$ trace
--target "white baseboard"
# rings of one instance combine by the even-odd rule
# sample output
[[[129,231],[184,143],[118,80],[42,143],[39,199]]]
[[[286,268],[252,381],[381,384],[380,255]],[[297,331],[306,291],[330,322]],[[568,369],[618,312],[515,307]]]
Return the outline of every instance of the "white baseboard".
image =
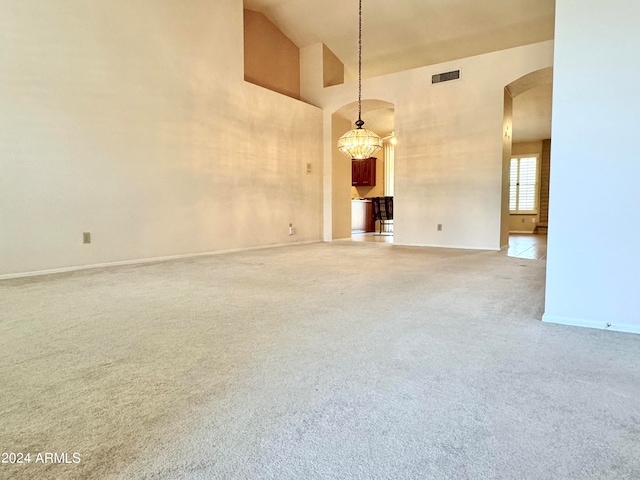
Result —
[[[510,235],[511,233],[524,234],[532,234],[536,231],[534,230],[528,230],[524,231],[509,231]]]
[[[605,330],[628,333],[640,334],[640,325],[617,324],[613,322],[600,321],[588,319],[583,319],[568,317],[550,315],[545,313],[542,318],[542,322],[572,326]]]
[[[0,280],[46,275],[99,268],[161,262],[165,261],[214,255],[255,250],[275,248],[296,245],[303,245],[317,243],[322,243],[322,241],[315,240],[311,241],[296,242],[258,246],[197,253],[175,255],[142,259],[136,259],[121,261],[84,265],[66,267],[51,269],[5,274],[0,275]]]

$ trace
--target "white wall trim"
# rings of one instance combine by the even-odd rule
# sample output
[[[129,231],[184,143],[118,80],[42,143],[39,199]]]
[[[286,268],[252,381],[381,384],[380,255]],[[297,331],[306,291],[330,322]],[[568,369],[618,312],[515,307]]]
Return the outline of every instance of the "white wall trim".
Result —
[[[514,233],[529,234],[533,234],[535,230],[536,229],[531,229],[533,230],[510,230],[509,233]]]
[[[570,317],[566,317],[550,315],[545,313],[542,318],[542,322],[572,326],[605,330],[628,333],[640,334],[640,326],[636,325],[617,324],[610,322],[603,321],[599,321],[591,319],[583,319]]]
[[[248,247],[235,249],[176,255],[139,259],[74,266],[43,270],[4,274],[0,275],[0,280],[3,280],[70,272],[99,268],[152,263],[189,258],[215,255],[264,249],[276,248],[295,245],[303,245],[323,242],[314,240],[308,241],[285,243],[261,246]]]

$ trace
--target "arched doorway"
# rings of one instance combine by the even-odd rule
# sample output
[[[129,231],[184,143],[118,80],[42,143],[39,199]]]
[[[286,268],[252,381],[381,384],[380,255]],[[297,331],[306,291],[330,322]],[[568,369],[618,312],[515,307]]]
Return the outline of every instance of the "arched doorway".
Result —
[[[332,115],[332,240],[352,238],[353,216],[353,209],[365,209],[371,205],[365,205],[370,198],[384,196],[388,193],[393,194],[393,155],[389,153],[388,147],[377,153],[375,181],[375,185],[357,186],[352,185],[352,168],[351,161],[338,151],[336,144],[340,136],[353,127],[354,122],[358,116],[358,102],[352,102],[335,111]],[[385,143],[390,142],[394,131],[394,104],[381,100],[369,99],[362,101],[362,118],[365,122],[365,127],[374,131],[384,139]]]
[[[548,216],[551,126],[552,88],[553,70],[549,67],[529,73],[512,82],[505,87],[505,111],[504,115],[505,131],[503,154],[503,192],[501,245],[509,244],[508,255],[529,258],[543,258],[546,254],[546,232]]]

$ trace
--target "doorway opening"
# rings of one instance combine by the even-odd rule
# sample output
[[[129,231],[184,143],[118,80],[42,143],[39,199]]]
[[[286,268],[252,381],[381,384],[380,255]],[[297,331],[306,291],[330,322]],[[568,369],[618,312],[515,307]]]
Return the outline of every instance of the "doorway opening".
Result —
[[[508,243],[508,255],[526,258],[546,258],[546,237],[548,221],[552,99],[552,68],[548,67],[523,76],[505,87],[505,138],[509,141],[503,151],[504,172],[503,185],[503,219],[502,234],[507,236]],[[504,238],[500,244],[505,245]]]
[[[383,140],[383,148],[374,154],[372,158],[361,160],[349,160],[336,149],[333,155],[333,176],[332,180],[333,200],[333,239],[349,238],[354,241],[363,241],[393,243],[393,198],[395,189],[394,178],[395,146],[397,141],[394,122],[394,104],[379,100],[362,100],[362,118],[366,122],[365,127],[375,131]],[[333,137],[337,138],[351,127],[352,120],[357,117],[357,103],[354,102],[343,107],[334,113],[332,117]]]

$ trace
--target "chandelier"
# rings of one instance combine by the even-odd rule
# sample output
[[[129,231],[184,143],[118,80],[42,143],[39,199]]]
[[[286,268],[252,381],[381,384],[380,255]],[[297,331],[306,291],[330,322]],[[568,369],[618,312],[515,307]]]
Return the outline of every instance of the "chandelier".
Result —
[[[362,0],[359,0],[359,21],[358,44],[358,120],[355,122],[356,128],[345,133],[339,140],[337,145],[339,150],[351,159],[365,159],[370,157],[383,146],[383,141],[376,133],[369,129],[363,128],[364,122],[361,118],[362,109],[361,102],[362,62]]]

